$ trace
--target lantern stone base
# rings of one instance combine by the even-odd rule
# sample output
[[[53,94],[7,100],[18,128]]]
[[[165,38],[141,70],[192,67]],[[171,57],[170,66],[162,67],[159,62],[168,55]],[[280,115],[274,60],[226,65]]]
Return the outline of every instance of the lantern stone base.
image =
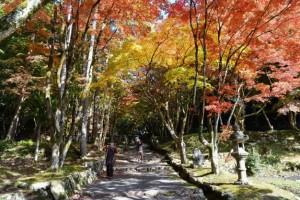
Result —
[[[232,155],[236,160],[237,163],[238,179],[235,183],[238,184],[243,185],[247,185],[251,184],[249,183],[247,178],[245,162],[247,157],[249,153],[247,152],[242,148],[238,148],[236,152],[235,150],[232,154]]]

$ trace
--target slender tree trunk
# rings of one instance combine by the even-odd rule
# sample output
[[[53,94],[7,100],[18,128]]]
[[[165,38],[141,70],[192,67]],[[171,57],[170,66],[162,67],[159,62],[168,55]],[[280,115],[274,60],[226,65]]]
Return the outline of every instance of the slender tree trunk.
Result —
[[[227,121],[226,125],[230,125],[231,120],[236,110],[236,108],[237,108],[240,101],[240,91],[242,87],[244,84],[242,83],[239,87],[237,91],[236,97],[237,96],[234,104],[230,114]]]
[[[68,139],[65,145],[64,146],[62,153],[62,157],[60,161],[60,168],[62,168],[64,164],[66,157],[67,153],[72,142],[72,136],[74,135],[70,135],[69,134]]]
[[[107,95],[107,91],[104,91],[104,95],[103,99],[101,113],[100,118],[99,122],[100,120],[100,129],[98,135],[98,150],[102,149],[103,145],[103,139],[104,123],[105,113],[106,103]]]
[[[86,156],[87,152],[87,141],[88,121],[89,101],[89,93],[92,80],[92,78],[93,66],[92,66],[94,55],[95,35],[93,34],[92,33],[90,41],[90,45],[88,57],[88,62],[86,68],[85,81],[86,79],[86,85],[84,89],[83,107],[83,111],[81,133],[80,147],[81,157],[82,157]],[[97,20],[93,19],[92,24],[93,30],[96,30],[96,21]]]
[[[195,3],[194,0],[190,0],[190,6],[189,15],[190,27],[193,35],[195,50],[195,60],[194,64],[195,70],[195,75],[193,89],[193,97],[192,104],[194,108],[195,110],[197,106],[196,105],[197,87],[198,84],[199,66],[198,59],[199,61],[199,51],[198,40],[199,22],[196,5],[196,1]],[[195,12],[195,19],[196,27],[194,27],[193,18],[193,12]]]
[[[109,133],[110,125],[110,121],[111,109],[112,97],[109,97],[107,108],[107,111],[105,115],[104,122],[103,136],[102,139],[102,147],[105,143],[106,138],[108,131]],[[111,131],[110,140],[111,141],[113,141],[113,136]]]
[[[71,70],[73,55],[74,42],[76,27],[71,19],[72,17],[72,12],[69,12],[67,19],[68,26],[66,27],[65,34],[65,38],[64,51],[63,55],[61,59],[60,67],[57,72],[57,84],[59,89],[59,93],[58,98],[59,99],[58,106],[55,113],[55,126],[56,132],[53,140],[51,168],[56,170],[60,167],[60,163],[61,153],[64,141],[64,136],[66,129],[66,124],[68,120],[67,118],[68,98],[69,93],[67,89],[68,85],[68,81],[70,81],[72,70]],[[69,5],[69,10],[72,10],[72,5]]]
[[[60,152],[60,148],[58,144],[56,143],[55,142],[52,146],[52,150],[51,165],[51,169],[56,170],[59,168],[59,162]]]
[[[199,131],[202,132],[203,132],[204,124],[205,113],[206,99],[206,95],[207,85],[206,81],[207,75],[207,51],[206,40],[208,25],[207,26],[208,20],[208,9],[207,0],[204,1],[205,5],[204,12],[205,12],[204,19],[204,23],[203,28],[201,32],[201,37],[200,35],[197,37],[202,38],[202,41],[200,41],[202,45],[203,57],[203,64],[202,69],[203,83],[202,103],[200,117],[200,122]]]
[[[35,127],[36,137],[36,144],[35,153],[34,162],[38,162],[39,150],[40,140],[41,126],[41,122],[39,119],[36,123],[36,129]]]
[[[217,174],[219,174],[220,171],[219,166],[219,159],[218,144],[218,140],[219,136],[218,131],[220,116],[220,114],[218,114],[215,118],[214,124],[212,128],[211,135],[211,165],[212,173]]]
[[[263,114],[267,122],[268,127],[270,131],[273,131],[273,127],[265,111],[264,110],[263,108],[262,110]]]
[[[172,121],[169,115],[169,111],[168,104],[167,102],[163,108],[165,115],[163,113],[161,109],[158,105],[156,105],[158,112],[159,115],[165,126],[169,132],[177,147],[179,151],[181,162],[183,164],[187,162],[186,151],[186,146],[183,140],[183,136],[186,123],[187,114],[186,113],[181,122],[182,123],[180,132],[177,134]]]
[[[48,65],[48,71],[46,75],[46,89],[45,93],[48,118],[48,126],[50,130],[50,134],[52,147],[52,150],[54,149],[53,147],[55,143],[55,137],[56,133],[55,124],[51,99],[51,89],[52,85],[51,80],[52,69],[54,61],[54,55],[55,51],[54,46],[55,48],[56,28],[57,13],[57,9],[56,5],[54,5],[53,12],[53,18],[51,21],[51,36],[49,42],[50,40],[50,53]],[[53,170],[55,166],[59,166],[55,163],[58,161],[52,159],[56,158],[54,151],[52,151],[52,155],[51,159],[51,167]]]
[[[100,107],[100,89],[98,89],[100,88],[96,89],[94,96],[93,118],[93,122],[92,137],[92,143],[95,143],[98,133],[99,129],[99,123]]]
[[[93,139],[92,130],[93,120],[92,122],[93,116],[93,110],[94,110],[92,105],[94,104],[92,100],[91,106],[89,107],[88,118],[88,124],[87,128],[88,127],[87,131],[88,137],[88,142],[91,143],[92,143]]]
[[[86,156],[87,152],[87,135],[88,113],[88,97],[86,97],[83,101],[83,106],[82,119],[81,134],[80,143],[80,147],[81,157],[82,157]]]
[[[179,143],[180,151],[180,156],[182,164],[185,163],[183,164],[187,163],[186,148],[186,146],[184,142],[183,138],[187,124],[188,111],[189,103],[187,103],[185,108],[182,109],[183,115],[181,122],[179,138],[180,144]]]
[[[180,137],[179,139],[179,143],[178,141],[177,145],[179,148],[180,156],[181,164],[183,164],[187,163],[186,149],[186,145],[183,139],[183,137]]]
[[[76,117],[76,109],[78,105],[77,101],[75,100],[77,99],[73,100],[72,118],[71,126],[68,137],[67,136],[67,141],[64,145],[61,156],[60,163],[60,168],[62,168],[65,162],[66,158],[70,145],[71,146],[74,136],[76,130],[77,132],[77,125],[78,125],[80,120],[79,117]]]
[[[15,113],[9,129],[8,133],[6,137],[6,139],[11,140],[13,140],[16,134],[17,128],[19,122],[19,118],[20,112],[22,108],[22,103],[25,99],[25,97],[24,96],[20,96],[19,99],[16,112]]]
[[[297,128],[296,121],[296,114],[295,113],[290,111],[288,114],[289,124],[291,129],[294,130],[300,130]]]

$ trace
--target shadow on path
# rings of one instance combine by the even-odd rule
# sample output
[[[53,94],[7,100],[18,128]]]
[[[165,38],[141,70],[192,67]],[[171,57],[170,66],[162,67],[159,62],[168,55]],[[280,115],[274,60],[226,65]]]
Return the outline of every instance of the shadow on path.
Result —
[[[140,199],[159,199],[186,200],[199,199],[199,189],[197,188],[189,189],[187,183],[179,178],[176,172],[164,162],[162,162],[163,156],[151,151],[147,148],[144,149],[145,156],[144,163],[136,163],[136,155],[135,148],[131,147],[128,151],[121,151],[117,157],[117,163],[115,167],[114,177],[112,179],[108,179],[103,175],[100,179],[89,185],[77,194],[72,197],[73,200],[78,199],[82,200],[95,199],[109,199],[124,200],[133,199],[131,200]]]

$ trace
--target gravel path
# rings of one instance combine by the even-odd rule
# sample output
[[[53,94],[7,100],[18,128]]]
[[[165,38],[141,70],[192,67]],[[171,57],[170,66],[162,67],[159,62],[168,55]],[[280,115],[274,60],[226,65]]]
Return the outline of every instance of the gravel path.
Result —
[[[77,194],[72,197],[73,200],[107,199],[122,200],[158,199],[159,200],[182,200],[205,199],[202,190],[194,187],[188,187],[188,185],[185,181],[181,180],[175,171],[164,161],[162,156],[145,148],[144,151],[144,163],[136,163],[136,153],[134,147],[132,147],[126,151],[120,152],[117,157],[117,161],[113,179],[107,179],[104,172],[102,177],[92,184],[87,186]]]

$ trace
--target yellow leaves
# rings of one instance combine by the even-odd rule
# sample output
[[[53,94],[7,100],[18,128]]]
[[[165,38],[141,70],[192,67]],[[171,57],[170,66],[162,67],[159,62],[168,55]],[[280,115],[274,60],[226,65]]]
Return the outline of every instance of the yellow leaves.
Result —
[[[131,45],[131,49],[135,51],[141,52],[143,49],[143,47],[141,45],[134,43]]]
[[[182,82],[180,83],[182,83],[187,81],[189,77],[189,70],[185,68],[181,67],[177,68],[175,68],[168,71],[165,75],[165,76],[169,83],[174,84]]]
[[[192,89],[194,84],[194,79],[195,75],[194,70],[193,68],[177,67],[169,70],[165,73],[165,77],[167,81],[166,85],[171,85],[176,88],[183,87],[185,87],[189,89]],[[200,76],[198,81],[197,87],[199,87],[199,88],[203,86],[203,77]]]

